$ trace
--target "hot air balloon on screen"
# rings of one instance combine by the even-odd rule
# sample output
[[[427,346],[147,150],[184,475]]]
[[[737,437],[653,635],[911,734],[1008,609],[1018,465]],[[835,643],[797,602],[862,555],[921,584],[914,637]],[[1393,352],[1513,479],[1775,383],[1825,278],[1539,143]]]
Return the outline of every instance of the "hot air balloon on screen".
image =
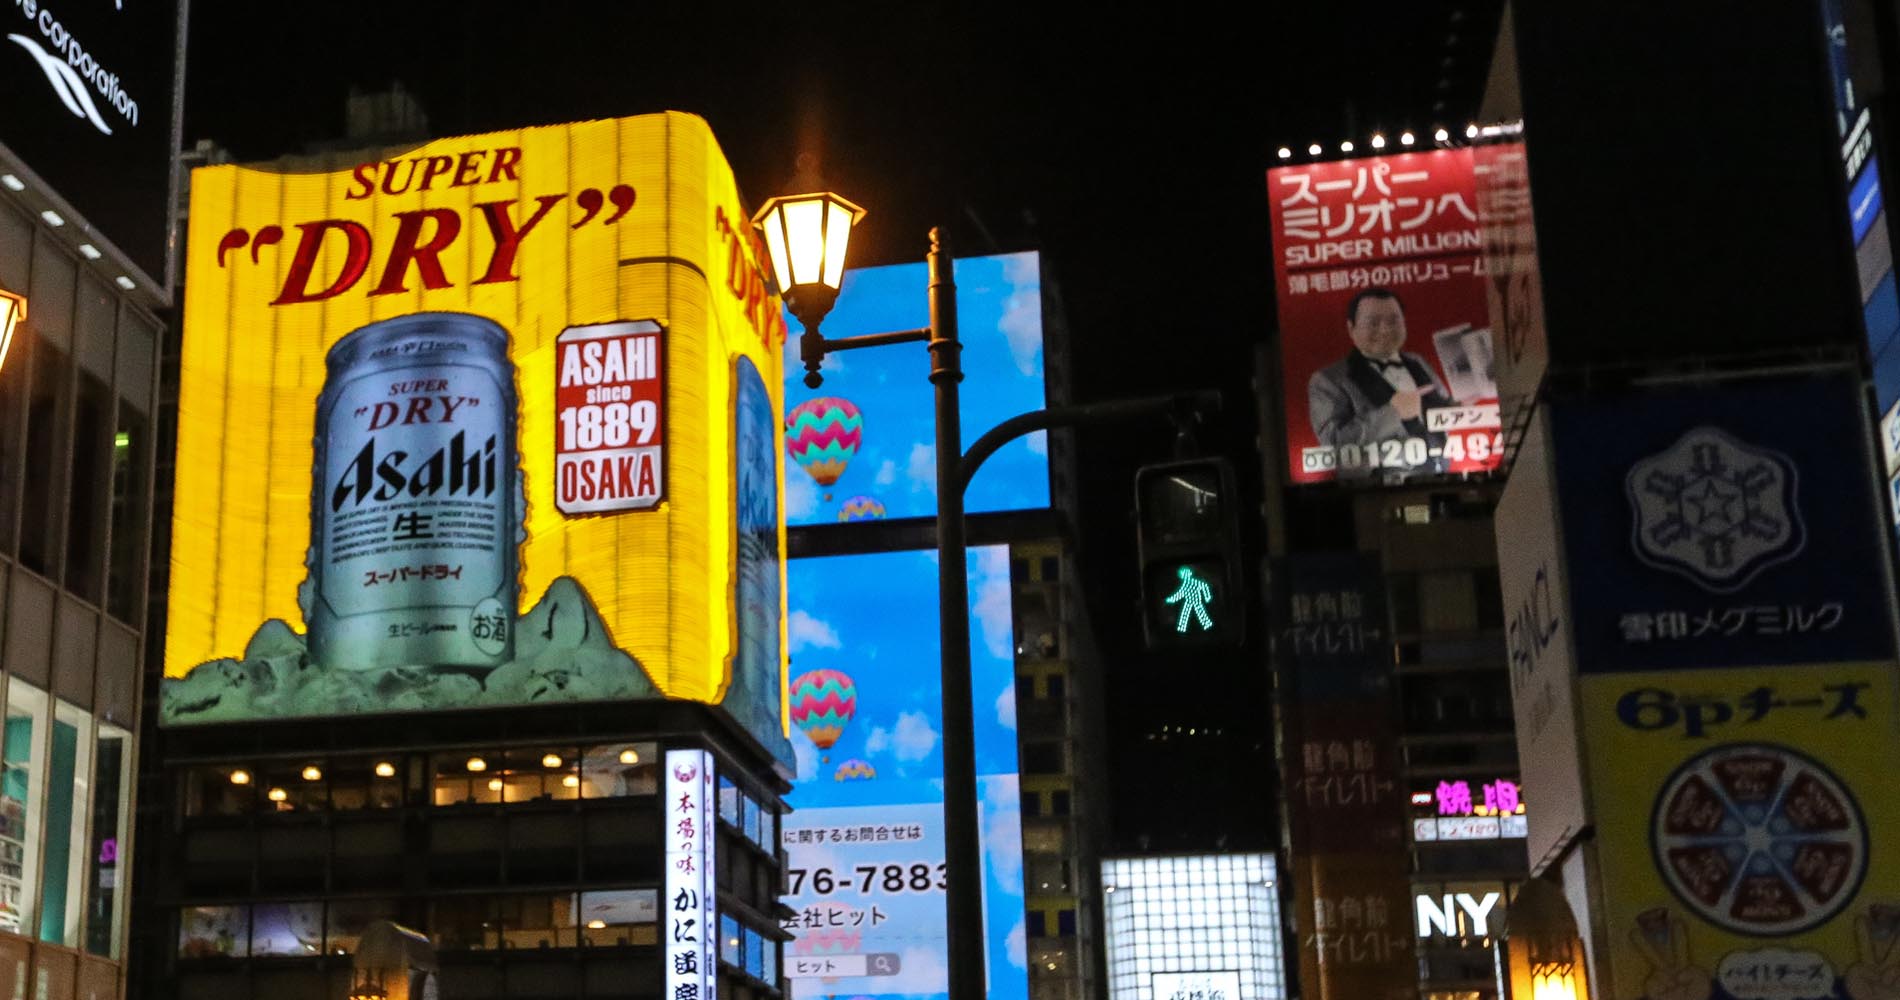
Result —
[[[855,714],[857,691],[851,678],[838,670],[820,669],[801,674],[790,683],[790,718],[821,751],[827,750],[837,741],[845,726]]]
[[[882,519],[887,511],[883,503],[872,497],[860,495],[846,500],[841,507],[838,517],[839,522],[849,522]]]
[[[786,416],[786,446],[788,455],[821,487],[829,487],[841,476],[859,448],[863,419],[857,407],[849,401],[838,397],[821,397],[799,404]]]
[[[876,769],[869,763],[860,759],[853,758],[841,763],[834,772],[834,781],[862,780],[872,779],[876,777]]]

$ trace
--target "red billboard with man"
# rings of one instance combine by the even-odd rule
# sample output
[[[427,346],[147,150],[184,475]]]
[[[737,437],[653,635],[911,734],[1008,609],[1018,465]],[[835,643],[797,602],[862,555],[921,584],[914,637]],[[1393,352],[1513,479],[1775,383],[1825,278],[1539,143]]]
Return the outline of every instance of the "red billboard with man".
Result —
[[[1501,457],[1498,407],[1471,150],[1450,149],[1274,168],[1266,176],[1275,238],[1275,268],[1291,478],[1296,484],[1338,481],[1376,483],[1495,470]]]

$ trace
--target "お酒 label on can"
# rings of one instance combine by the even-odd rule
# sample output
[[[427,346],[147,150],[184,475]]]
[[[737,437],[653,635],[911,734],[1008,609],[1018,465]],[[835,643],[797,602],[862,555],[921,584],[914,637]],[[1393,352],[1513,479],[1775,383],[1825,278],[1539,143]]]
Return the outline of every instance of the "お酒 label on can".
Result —
[[[571,327],[558,336],[555,372],[556,508],[568,515],[654,509],[664,497],[664,406],[663,327],[653,320],[640,320]]]
[[[510,660],[517,599],[519,501],[514,376],[506,330],[483,318],[453,313],[421,313],[372,324],[347,334],[328,352],[328,379],[319,398],[312,501],[311,604],[307,611],[312,656],[327,669],[356,670],[406,666],[441,668],[497,666]]]

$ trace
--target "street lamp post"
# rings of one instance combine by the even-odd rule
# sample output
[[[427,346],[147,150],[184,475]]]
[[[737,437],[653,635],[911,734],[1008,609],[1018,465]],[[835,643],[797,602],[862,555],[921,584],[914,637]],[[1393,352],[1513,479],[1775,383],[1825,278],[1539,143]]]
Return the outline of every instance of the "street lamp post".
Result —
[[[804,328],[799,355],[806,369],[805,384],[814,389],[823,384],[819,368],[828,352],[903,343],[926,343],[931,363],[929,378],[935,389],[937,534],[945,792],[946,898],[949,992],[952,1000],[974,1000],[986,993],[981,910],[981,870],[970,661],[959,385],[962,379],[952,259],[941,229],[931,229],[928,259],[930,325],[924,329],[830,339],[823,336],[819,326],[838,296],[850,228],[864,211],[832,193],[771,198],[754,218],[764,237],[780,292]]]

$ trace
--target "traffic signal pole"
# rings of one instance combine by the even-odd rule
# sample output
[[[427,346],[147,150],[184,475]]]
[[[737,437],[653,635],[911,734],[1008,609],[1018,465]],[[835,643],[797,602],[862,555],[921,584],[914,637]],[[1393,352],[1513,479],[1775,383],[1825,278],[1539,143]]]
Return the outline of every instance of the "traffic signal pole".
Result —
[[[1209,391],[1043,409],[1008,419],[979,437],[967,453],[961,451],[959,387],[962,377],[951,257],[940,232],[933,228],[928,259],[930,325],[928,329],[826,339],[812,325],[801,340],[801,359],[807,367],[806,384],[815,389],[823,382],[818,367],[825,355],[840,350],[923,342],[928,347],[935,398],[940,647],[943,718],[947,944],[949,955],[949,994],[952,1000],[980,1000],[985,994],[980,835],[973,728],[964,493],[978,468],[1005,443],[1038,430],[1099,425],[1165,416],[1183,419],[1220,406],[1220,394]]]

